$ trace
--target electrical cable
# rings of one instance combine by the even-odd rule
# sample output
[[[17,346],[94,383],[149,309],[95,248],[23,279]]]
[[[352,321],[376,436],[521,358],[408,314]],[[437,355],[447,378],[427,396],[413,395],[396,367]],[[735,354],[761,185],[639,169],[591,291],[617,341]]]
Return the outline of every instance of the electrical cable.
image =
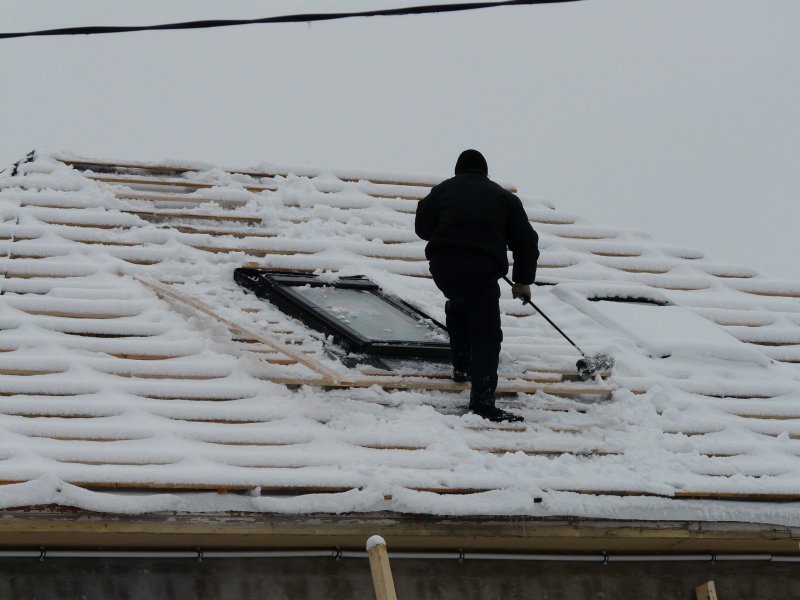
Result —
[[[497,2],[480,2],[428,5],[354,12],[297,14],[254,19],[208,20],[137,26],[86,26],[35,31],[0,33],[0,39],[66,35],[87,35],[144,31],[180,30],[211,28],[257,24],[297,23],[338,20],[358,17],[397,16],[466,11],[504,6],[521,5],[549,4],[584,1],[582,0],[506,0]]]

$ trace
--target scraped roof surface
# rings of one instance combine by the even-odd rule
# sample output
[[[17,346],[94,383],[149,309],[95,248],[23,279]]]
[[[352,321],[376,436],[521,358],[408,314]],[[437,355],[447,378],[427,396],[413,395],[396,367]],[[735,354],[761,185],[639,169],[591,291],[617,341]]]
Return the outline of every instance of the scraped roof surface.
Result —
[[[662,244],[639,232],[598,225],[521,194],[542,250],[535,301],[590,353],[605,351],[618,359],[614,372],[589,383],[569,381],[577,357],[574,350],[536,314],[503,291],[501,306],[504,335],[499,405],[525,415],[524,424],[493,425],[463,412],[469,391],[447,379],[447,368],[435,365],[384,372],[367,366],[347,369],[326,351],[329,340],[234,284],[232,270],[242,265],[334,275],[363,275],[443,321],[443,299],[430,278],[422,242],[412,230],[416,204],[441,177],[335,171],[265,164],[244,170],[181,162],[154,164],[101,161],[61,155],[37,155],[0,175],[0,287],[0,508],[55,504],[112,512],[237,510],[293,513],[390,511],[439,515],[559,515],[645,519],[735,520],[800,525],[800,386],[800,283],[771,280],[748,268],[718,263],[696,250]]]

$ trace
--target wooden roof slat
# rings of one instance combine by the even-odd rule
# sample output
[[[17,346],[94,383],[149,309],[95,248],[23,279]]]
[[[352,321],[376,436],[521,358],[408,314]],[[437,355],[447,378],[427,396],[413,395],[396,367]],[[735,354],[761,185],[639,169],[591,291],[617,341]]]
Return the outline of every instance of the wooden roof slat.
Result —
[[[42,222],[53,225],[75,227],[90,229],[96,229],[105,231],[123,229],[130,229],[134,226],[130,223],[124,224],[93,222],[90,218],[83,222],[77,221],[71,218],[59,218],[59,215],[41,215],[36,217]]]
[[[294,255],[312,256],[322,250],[303,250],[295,248],[260,248],[199,244],[188,244],[193,248],[207,252],[216,253],[242,253],[249,256],[260,257],[271,256]],[[367,258],[382,260],[391,260],[411,262],[424,262],[428,261],[420,251],[420,256],[412,257],[406,257],[387,255],[382,255],[375,252],[359,251],[354,251],[354,253]],[[375,248],[377,252],[381,248]]]
[[[248,204],[248,200],[241,200],[217,198],[181,195],[162,193],[146,193],[124,192],[119,192],[114,195],[121,200],[128,200],[154,202],[193,204],[203,205],[204,204],[215,204],[225,207],[242,207]]]
[[[794,291],[780,291],[776,290],[772,291],[768,290],[749,290],[739,290],[746,293],[761,296],[771,297],[790,298],[800,298],[800,290]]]
[[[278,493],[294,495],[343,493],[355,489],[359,486],[307,485],[285,486],[258,480],[246,484],[225,482],[217,483],[200,482],[194,483],[179,482],[175,483],[136,481],[87,481],[69,480],[70,484],[87,489],[101,490],[106,489],[159,490],[215,490],[223,493],[227,491],[248,491],[259,487],[262,493]],[[719,500],[784,502],[800,500],[800,492],[741,492],[737,493],[702,490],[678,490],[673,495],[643,490],[627,489],[571,489],[558,487],[551,491],[567,491],[589,496],[646,497],[658,497],[682,500]],[[418,486],[407,486],[409,490],[447,495],[465,495],[497,490],[495,486],[478,487]],[[12,480],[0,480],[0,485],[25,484],[25,480]]]
[[[126,213],[146,218],[171,218],[191,220],[236,222],[241,223],[261,224],[263,220],[261,216],[253,214],[243,214],[239,211],[217,212],[213,212],[207,211],[199,213],[194,209],[183,211],[176,209],[149,209],[127,208],[121,210]]]
[[[185,202],[205,203],[214,202],[221,205],[234,206],[243,206],[247,204],[248,200],[235,200],[211,197],[202,197],[194,196],[189,193],[174,192],[152,193],[119,191],[115,194],[117,198],[122,199],[149,201],[174,202],[178,203]],[[183,186],[183,180],[165,180],[159,184],[152,181],[131,180],[118,178],[112,180],[105,178],[97,181],[106,181],[114,183],[126,183],[131,186],[146,186],[157,185],[177,187],[192,187],[196,189],[208,189],[221,184],[205,185],[200,182],[193,182],[198,185]],[[376,200],[394,200],[417,201],[426,194],[416,194],[410,195],[387,192],[381,193],[376,190],[371,191],[355,190]],[[339,187],[331,187],[318,183],[314,183],[315,191],[321,194],[329,194],[341,191]],[[246,187],[244,189],[253,193],[279,190],[279,186],[271,186],[263,187],[259,186],[254,188]]]
[[[29,314],[39,316],[63,318],[78,319],[91,319],[108,320],[120,318],[121,314],[107,313],[84,313],[77,311],[57,310],[35,309],[18,309]]]
[[[137,169],[154,171],[158,170],[171,173],[197,172],[196,167],[184,167],[160,165],[127,161],[109,161],[66,159],[58,159],[64,163],[72,166],[80,170],[85,170],[84,166],[96,166],[106,168]],[[380,185],[410,186],[419,187],[431,187],[435,184],[429,182],[423,182],[398,178],[391,179],[370,177],[369,176],[357,178],[339,174],[338,178],[342,181],[348,182],[367,181]],[[244,169],[224,169],[229,173],[243,175],[259,179],[268,178],[283,177],[292,174],[291,170],[279,169],[272,171],[256,171]],[[510,191],[515,192],[515,188],[509,187]],[[310,174],[310,177],[318,173]]]
[[[332,259],[326,256],[295,254],[288,254],[284,255],[266,255],[261,262],[250,261],[245,263],[244,267],[292,273],[313,273],[321,269],[327,271],[339,271],[350,264],[345,257]],[[431,279],[430,273],[426,265],[421,261],[417,262],[397,261],[389,259],[384,259],[381,268],[396,275],[426,279]]]
[[[366,388],[376,385],[385,389],[398,389],[461,392],[469,389],[469,385],[448,381],[421,378],[377,377],[364,376],[349,382],[343,382],[338,384],[326,383],[318,378],[309,378],[286,376],[260,376],[259,378],[287,385],[304,385],[343,389],[352,388]],[[613,392],[611,388],[588,385],[572,384],[539,384],[531,381],[505,380],[501,379],[497,387],[497,393],[521,393],[534,394],[539,391],[550,395],[571,397],[578,396],[610,396]]]
[[[366,369],[361,372],[367,376],[396,378],[410,377],[419,377],[436,380],[450,380],[452,376],[448,373],[426,372],[411,373],[407,372],[388,371],[379,369]],[[520,380],[538,383],[562,383],[562,375],[550,373],[541,373],[543,374],[531,375],[525,374],[519,375],[515,378]]]
[[[674,497],[679,499],[712,500],[764,501],[776,502],[795,501],[800,501],[800,491],[796,492],[728,492],[701,490],[680,490],[675,492]]]
[[[177,178],[163,179],[152,177],[131,175],[121,176],[94,174],[92,175],[87,175],[88,178],[98,182],[105,183],[133,185],[147,185],[177,187],[183,187],[199,189],[207,189],[228,185],[220,182],[203,182]],[[252,192],[273,191],[278,190],[277,186],[251,185],[247,186],[243,185],[242,189]]]
[[[635,249],[609,248],[607,249],[598,249],[590,250],[591,254],[607,257],[638,257],[642,255],[641,250]]]
[[[205,381],[223,379],[229,375],[217,374],[210,375],[194,374],[164,373],[137,373],[121,370],[115,370],[112,368],[97,369],[107,374],[119,377],[137,379],[150,379],[166,381],[174,380],[175,381]]]
[[[195,249],[213,253],[242,253],[249,256],[259,257],[276,256],[313,256],[322,250],[306,250],[295,247],[280,247],[281,239],[277,238],[272,248],[259,248],[243,246],[227,246],[220,244],[209,244],[205,239],[196,243],[192,240],[184,240],[184,243]],[[380,253],[381,247],[379,246],[372,249],[352,249],[355,254],[368,258],[381,260],[420,263],[428,262],[424,254],[424,250],[416,241],[413,246],[409,246],[409,253],[417,256],[398,256],[396,252]],[[558,260],[549,260],[545,254],[538,264],[538,269],[555,269],[570,265]],[[418,273],[417,276],[424,276]]]
[[[370,197],[358,199],[352,199],[344,200],[332,194],[322,198],[324,206],[351,213],[366,210],[371,210],[378,206],[383,206],[391,209],[395,211],[394,217],[396,218],[401,215],[406,215],[410,220],[416,212],[416,205],[406,200],[381,197]],[[299,201],[284,198],[283,203],[284,207],[299,208],[307,208]]]
[[[91,159],[92,160],[66,159],[58,158],[61,162],[71,166],[78,170],[85,171],[87,166],[95,166],[105,168],[138,169],[145,170],[158,170],[173,173],[182,173],[190,171],[195,171],[195,169],[172,166],[143,163],[132,161],[107,161]]]
[[[20,368],[8,368],[0,366],[0,375],[23,376],[29,376],[44,375],[57,374],[65,372],[65,369],[58,370],[52,369],[38,369],[32,368],[28,369]]]
[[[325,486],[321,485],[311,486],[283,486],[271,484],[265,481],[243,484],[225,482],[221,483],[206,483],[202,482],[192,483],[175,482],[177,483],[136,481],[93,481],[67,480],[70,484],[87,489],[100,490],[108,489],[155,490],[206,490],[247,491],[257,488],[261,488],[262,492],[277,492],[289,494],[320,494],[341,493],[351,491],[354,486]],[[27,482],[26,480],[0,480],[0,485],[10,485]]]
[[[173,225],[169,228],[188,235],[209,236],[216,236],[221,237],[228,236],[238,238],[254,238],[258,239],[265,238],[274,238],[279,234],[274,230],[264,229],[260,229],[252,227],[242,228],[230,228],[226,229],[210,226],[206,227],[181,225]]]
[[[189,297],[166,285],[150,280],[137,277],[137,280],[160,296],[180,303],[206,315],[225,325],[230,329],[235,329],[241,333],[255,339],[307,367],[319,374],[325,383],[338,383],[345,379],[341,374],[309,357],[242,324],[234,322],[221,316],[208,305],[194,298]]]

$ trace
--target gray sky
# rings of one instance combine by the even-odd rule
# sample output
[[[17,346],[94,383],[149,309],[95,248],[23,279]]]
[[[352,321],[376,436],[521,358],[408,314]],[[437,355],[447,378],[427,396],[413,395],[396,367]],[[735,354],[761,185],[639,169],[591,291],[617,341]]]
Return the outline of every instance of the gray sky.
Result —
[[[791,0],[588,0],[572,4],[506,8],[447,15],[362,19],[317,24],[261,25],[210,30],[0,40],[0,166],[8,165],[32,148],[72,151],[86,156],[143,160],[181,158],[244,166],[266,161],[448,174],[461,149],[474,146],[485,153],[493,176],[516,183],[523,193],[542,197],[600,223],[640,229],[665,242],[699,248],[718,261],[746,264],[774,277],[800,279],[797,233],[800,211],[800,2]],[[401,6],[425,2],[325,1],[0,0],[0,31],[84,25],[139,24],[208,18],[251,18],[298,12]]]

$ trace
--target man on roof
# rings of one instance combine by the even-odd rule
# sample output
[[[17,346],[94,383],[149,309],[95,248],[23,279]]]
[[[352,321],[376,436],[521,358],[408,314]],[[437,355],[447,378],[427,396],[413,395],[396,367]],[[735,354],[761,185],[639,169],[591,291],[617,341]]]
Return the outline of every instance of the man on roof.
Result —
[[[502,335],[499,306],[500,291],[498,280],[508,273],[507,248],[514,254],[512,297],[531,300],[530,285],[534,283],[538,256],[538,235],[532,228],[519,198],[488,178],[488,163],[478,150],[464,150],[455,164],[455,176],[434,187],[426,198],[419,202],[416,213],[415,230],[417,235],[428,242],[426,252],[434,282],[447,298],[445,306],[453,363],[453,380],[458,381],[471,380],[470,411],[492,421],[522,421],[523,417],[495,407],[495,394]]]

